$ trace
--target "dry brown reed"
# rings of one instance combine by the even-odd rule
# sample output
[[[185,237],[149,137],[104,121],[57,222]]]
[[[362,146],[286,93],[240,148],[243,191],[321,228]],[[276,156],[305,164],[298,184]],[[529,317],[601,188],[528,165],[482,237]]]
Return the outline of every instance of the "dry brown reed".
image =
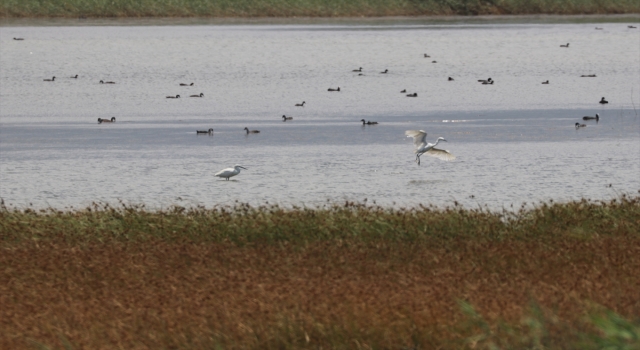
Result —
[[[624,198],[608,203],[577,202],[566,204],[546,204],[497,221],[505,224],[500,235],[478,235],[472,230],[490,225],[465,210],[430,210],[440,221],[429,224],[472,231],[467,233],[443,232],[410,239],[393,239],[391,235],[353,235],[354,221],[332,219],[351,235],[309,236],[305,239],[204,239],[202,235],[97,235],[90,239],[77,233],[55,231],[59,215],[76,216],[77,222],[64,224],[66,230],[93,229],[81,223],[83,216],[110,216],[112,220],[142,222],[142,211],[125,214],[122,210],[39,214],[35,211],[3,209],[0,221],[0,349],[44,347],[87,349],[191,349],[195,348],[252,349],[360,349],[499,348],[598,348],[594,336],[600,334],[587,315],[602,306],[629,320],[640,315],[640,207],[638,198]],[[378,220],[401,226],[417,213],[387,210],[377,214]],[[166,222],[199,221],[183,215],[163,213]],[[248,213],[235,214],[238,227],[246,224]],[[40,230],[46,220],[54,235],[48,236]],[[328,218],[319,208],[304,215]],[[578,212],[586,212],[590,220],[574,221]],[[460,308],[459,300],[467,301],[476,311]],[[532,235],[530,227],[538,227],[547,234]],[[482,323],[468,315],[477,311],[482,317]],[[275,216],[293,215],[294,210],[283,210]],[[268,219],[265,209],[253,213]],[[374,210],[356,206],[351,212]],[[159,212],[143,212],[152,217]]]

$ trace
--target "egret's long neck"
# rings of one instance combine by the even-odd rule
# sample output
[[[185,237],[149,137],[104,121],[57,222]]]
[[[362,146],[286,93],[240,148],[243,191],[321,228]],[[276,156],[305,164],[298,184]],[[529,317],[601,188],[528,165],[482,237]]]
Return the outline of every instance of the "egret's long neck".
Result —
[[[435,147],[440,141],[440,139],[437,139],[435,143],[434,142],[433,147]]]

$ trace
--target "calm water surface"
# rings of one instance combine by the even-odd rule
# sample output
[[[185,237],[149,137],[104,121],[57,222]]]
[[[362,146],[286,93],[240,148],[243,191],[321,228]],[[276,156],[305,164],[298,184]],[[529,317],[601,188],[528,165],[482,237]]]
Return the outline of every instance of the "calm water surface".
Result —
[[[634,110],[640,108],[640,30],[626,28],[631,23],[417,23],[413,21],[387,20],[375,23],[296,25],[2,26],[0,30],[0,197],[8,204],[58,207],[83,206],[93,201],[143,203],[153,207],[230,204],[236,201],[258,204],[269,203],[314,205],[328,201],[369,199],[384,205],[411,206],[420,203],[443,206],[457,201],[469,206],[485,205],[495,209],[545,200],[604,199],[640,190],[640,118]],[[406,129],[425,129],[431,142],[441,135],[449,141],[443,146],[458,157],[453,163],[423,156],[421,167],[414,163],[412,141],[403,136]],[[214,172],[238,163],[248,168],[229,182],[213,177]],[[116,117],[117,123],[99,125],[96,119]],[[582,116],[600,114],[600,122],[582,120]],[[362,127],[360,119],[379,121],[379,125]],[[243,127],[261,130],[261,134],[245,135]],[[481,85],[477,79],[495,79],[495,85]],[[418,92],[418,98],[408,98],[399,91]],[[214,127],[214,136],[194,134]],[[586,123],[588,127],[575,130],[575,122]],[[99,80],[116,81],[114,85],[98,84]],[[363,66],[363,77],[351,71]],[[597,78],[581,78],[582,74],[596,74]],[[604,95],[610,104],[597,104]],[[294,119],[283,124],[282,114]],[[42,81],[56,75],[55,83]],[[195,86],[180,87],[178,83],[191,83]],[[340,86],[340,93],[326,91]],[[293,106],[306,100],[305,108]],[[202,92],[204,98],[188,98]],[[181,99],[165,99],[179,93]]]

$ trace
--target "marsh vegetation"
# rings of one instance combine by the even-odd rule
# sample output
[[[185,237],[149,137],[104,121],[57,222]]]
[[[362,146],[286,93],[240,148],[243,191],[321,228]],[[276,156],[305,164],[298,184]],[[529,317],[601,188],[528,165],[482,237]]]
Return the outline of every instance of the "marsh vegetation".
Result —
[[[90,0],[59,0],[53,1],[31,0],[3,0],[0,4],[0,16],[5,17],[362,17],[398,16],[503,15],[548,14],[616,14],[640,12],[640,4],[632,0],[613,0],[609,1],[587,0],[566,1],[560,0],[536,0],[532,1],[518,0],[485,1],[465,0],[455,1],[433,0],[391,0],[387,1],[373,0],[346,1],[334,0],[323,1],[303,0],[290,1],[272,0],[253,1],[245,0],[236,1],[226,0],[217,1],[205,0]]]
[[[632,348],[638,346],[640,303],[637,292],[640,286],[640,197],[622,196],[609,202],[584,200],[567,203],[544,203],[514,211],[494,212],[480,209],[420,207],[409,209],[391,209],[365,203],[330,204],[317,208],[237,205],[210,209],[174,207],[160,211],[124,204],[120,207],[97,204],[85,209],[44,210],[4,207],[0,212],[0,268],[2,349],[35,346],[90,348],[253,348],[257,349],[344,348],[394,349],[399,348],[600,348],[607,345]]]

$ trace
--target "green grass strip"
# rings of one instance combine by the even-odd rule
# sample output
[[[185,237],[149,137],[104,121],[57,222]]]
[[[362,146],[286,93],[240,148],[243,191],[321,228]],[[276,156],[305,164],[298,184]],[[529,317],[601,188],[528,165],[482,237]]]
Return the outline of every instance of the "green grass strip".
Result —
[[[568,15],[585,14],[617,14],[640,13],[640,3],[636,0],[453,0],[355,0],[351,1],[337,0],[154,0],[0,0],[0,17],[197,17],[354,17],[460,15],[507,15],[552,14]]]
[[[300,243],[328,240],[345,239],[367,242],[380,240],[417,242],[422,241],[444,241],[462,238],[473,240],[501,240],[506,238],[537,239],[548,237],[568,237],[582,239],[604,235],[640,235],[640,197],[623,196],[609,201],[591,201],[586,199],[565,203],[541,203],[532,209],[523,207],[518,211],[493,212],[485,209],[467,209],[456,205],[444,208],[421,206],[409,209],[396,209],[358,203],[332,204],[314,208],[299,207],[285,208],[275,205],[253,207],[246,204],[211,208],[199,207],[187,208],[176,206],[163,210],[147,210],[144,205],[130,205],[122,203],[119,207],[96,203],[84,209],[68,210],[44,209],[40,210],[9,208],[3,204],[0,208],[0,242],[5,244],[27,240],[61,240],[71,242],[116,240],[121,241],[161,240],[233,242],[238,244],[287,242]]]

